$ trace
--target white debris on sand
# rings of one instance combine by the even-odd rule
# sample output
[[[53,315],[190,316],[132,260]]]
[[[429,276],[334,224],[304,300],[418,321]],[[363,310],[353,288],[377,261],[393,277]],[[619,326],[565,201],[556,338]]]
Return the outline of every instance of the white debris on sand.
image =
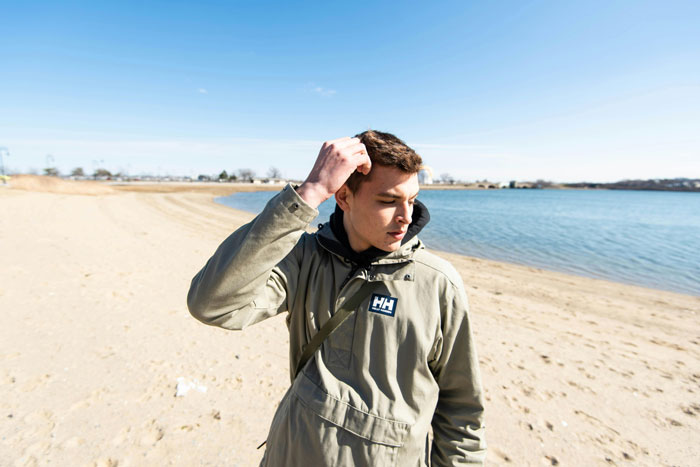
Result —
[[[207,387],[199,382],[196,378],[190,381],[183,377],[177,377],[177,383],[175,397],[182,397],[186,395],[190,390],[194,389],[202,393],[206,393]]]

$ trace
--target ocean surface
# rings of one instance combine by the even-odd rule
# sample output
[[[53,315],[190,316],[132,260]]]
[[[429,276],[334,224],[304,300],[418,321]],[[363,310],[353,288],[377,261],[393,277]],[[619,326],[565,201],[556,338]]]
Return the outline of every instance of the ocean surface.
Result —
[[[700,296],[700,193],[594,190],[423,190],[418,197],[430,210],[431,220],[419,235],[428,248],[483,258],[503,261]],[[217,202],[237,209],[259,213],[275,192],[251,192],[217,198]],[[336,203],[331,199],[321,206],[320,215],[311,225],[327,221]]]

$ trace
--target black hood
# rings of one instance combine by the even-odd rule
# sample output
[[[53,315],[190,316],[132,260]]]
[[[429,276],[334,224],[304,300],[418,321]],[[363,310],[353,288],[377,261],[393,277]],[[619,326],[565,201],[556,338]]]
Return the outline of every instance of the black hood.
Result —
[[[390,254],[389,252],[373,247],[361,252],[356,252],[351,248],[347,234],[343,224],[343,215],[344,213],[336,203],[335,211],[330,217],[328,224],[333,233],[334,238],[327,236],[319,238],[325,247],[332,251],[337,253],[355,263],[363,267],[369,266],[371,262],[380,257]],[[405,244],[416,236],[430,220],[430,216],[426,206],[416,199],[413,207],[412,222],[409,226],[406,234],[402,240],[401,245]]]

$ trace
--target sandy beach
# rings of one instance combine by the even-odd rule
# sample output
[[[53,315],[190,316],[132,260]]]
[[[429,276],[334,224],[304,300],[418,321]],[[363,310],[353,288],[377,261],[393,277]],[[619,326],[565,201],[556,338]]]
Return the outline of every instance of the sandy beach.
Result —
[[[185,302],[190,280],[229,233],[254,216],[213,203],[213,197],[237,190],[235,186],[112,187],[94,183],[65,182],[29,177],[0,190],[0,466],[66,465],[87,466],[197,465],[256,466],[264,452],[255,448],[264,440],[276,406],[289,384],[284,315],[236,333],[202,325],[189,315]],[[700,298],[440,252],[459,269],[469,294],[487,401],[488,465],[612,465],[693,466],[700,460]],[[179,377],[181,392],[190,387],[189,393],[175,397]]]

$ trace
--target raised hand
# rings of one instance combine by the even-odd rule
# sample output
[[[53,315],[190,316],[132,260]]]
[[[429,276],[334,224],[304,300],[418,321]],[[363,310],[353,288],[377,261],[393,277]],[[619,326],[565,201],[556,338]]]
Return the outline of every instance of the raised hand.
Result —
[[[315,208],[335,194],[355,170],[367,175],[371,169],[371,161],[364,146],[358,138],[345,137],[325,142],[322,147],[311,171],[304,182],[297,190],[302,199]]]

